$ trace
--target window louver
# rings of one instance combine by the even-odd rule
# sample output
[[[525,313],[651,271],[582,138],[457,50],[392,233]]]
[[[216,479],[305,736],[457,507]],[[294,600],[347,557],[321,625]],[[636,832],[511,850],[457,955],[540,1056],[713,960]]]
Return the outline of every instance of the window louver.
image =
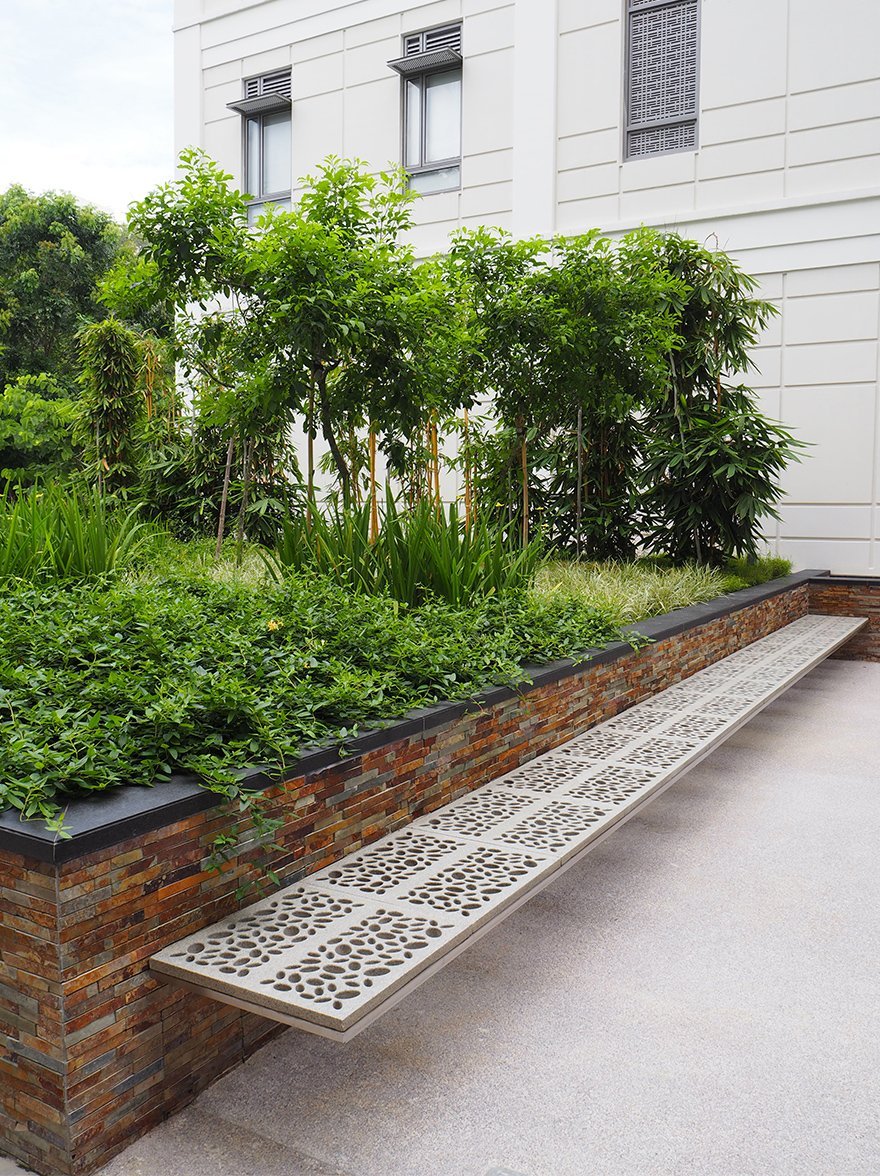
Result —
[[[462,28],[460,24],[441,27],[414,34],[406,35],[403,40],[403,56],[388,63],[390,67],[403,75],[421,73],[461,64]]]
[[[695,148],[697,141],[699,0],[628,0],[627,96],[626,157],[633,158]]]
[[[261,95],[274,94],[289,98],[292,91],[290,70],[269,75],[265,75],[259,79],[261,86]]]
[[[461,25],[431,30],[422,34],[424,44],[423,46],[425,53],[444,49],[461,52],[462,36]]]

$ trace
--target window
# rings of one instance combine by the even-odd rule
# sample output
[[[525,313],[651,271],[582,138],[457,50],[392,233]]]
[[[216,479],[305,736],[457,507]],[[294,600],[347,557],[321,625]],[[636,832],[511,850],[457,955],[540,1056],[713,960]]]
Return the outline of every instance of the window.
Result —
[[[287,209],[291,207],[292,160],[291,151],[291,71],[287,70],[244,80],[244,98],[228,105],[243,115],[243,184],[251,199],[248,212],[250,224],[255,222],[267,204],[274,204]]]
[[[627,62],[624,158],[631,159],[678,151],[695,150],[697,146],[698,98],[699,0],[627,0]]]
[[[410,176],[411,188],[423,194],[458,189],[461,182],[461,116],[462,84],[461,25],[453,25],[404,36],[403,57],[388,64],[402,75],[403,97],[403,163]]]

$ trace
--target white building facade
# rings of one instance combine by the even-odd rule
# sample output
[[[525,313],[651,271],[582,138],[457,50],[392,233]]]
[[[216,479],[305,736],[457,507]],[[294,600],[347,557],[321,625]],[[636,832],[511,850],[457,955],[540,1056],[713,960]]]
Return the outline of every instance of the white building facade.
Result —
[[[671,228],[731,251],[781,310],[755,354],[762,407],[812,446],[786,474],[782,521],[769,532],[770,545],[800,566],[827,567],[839,572],[880,574],[880,2],[874,0],[696,0],[433,0],[402,9],[398,0],[176,0],[176,144],[203,146],[258,201],[296,199],[296,181],[330,153],[363,159],[374,169],[405,162],[417,191],[415,245],[424,253],[442,250],[457,226],[498,225],[520,236],[602,230],[613,234],[642,224]]]

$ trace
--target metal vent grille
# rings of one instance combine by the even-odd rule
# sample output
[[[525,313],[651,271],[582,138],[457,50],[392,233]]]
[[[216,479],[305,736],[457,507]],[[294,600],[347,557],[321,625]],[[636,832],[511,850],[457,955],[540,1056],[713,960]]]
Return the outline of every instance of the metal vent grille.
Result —
[[[627,87],[627,158],[695,148],[697,142],[698,90],[699,0],[628,0]]]
[[[461,25],[430,30],[422,34],[425,52],[431,52],[441,50],[449,50],[461,53],[462,35]]]
[[[420,33],[408,35],[404,38],[404,57],[410,57],[418,54],[445,50],[460,53],[462,44],[462,32],[461,25],[453,25],[428,30]]]
[[[247,79],[244,84],[244,97],[249,99],[271,95],[290,99],[292,93],[291,74],[290,69]]]
[[[696,123],[627,132],[627,158],[636,158],[678,151],[689,150],[696,148]]]

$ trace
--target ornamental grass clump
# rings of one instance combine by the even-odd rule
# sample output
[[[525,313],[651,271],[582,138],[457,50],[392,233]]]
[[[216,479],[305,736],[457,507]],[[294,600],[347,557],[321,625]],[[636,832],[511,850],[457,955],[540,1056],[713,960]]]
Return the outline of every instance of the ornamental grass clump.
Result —
[[[58,488],[46,490],[33,488],[14,495],[8,491],[0,498],[0,579],[87,579],[111,574],[132,565],[159,531],[155,525],[140,519],[137,508],[114,509],[96,492],[73,492]]]
[[[547,599],[572,599],[595,608],[622,625],[629,624],[678,609],[712,600],[724,594],[790,574],[792,566],[790,561],[775,557],[765,557],[754,560],[732,559],[722,569],[693,564],[672,567],[668,562],[645,559],[630,563],[581,563],[558,560],[547,560],[536,573],[533,592],[537,597]]]
[[[386,594],[403,603],[415,605],[437,598],[454,607],[463,607],[488,598],[520,594],[526,590],[541,559],[541,544],[535,540],[523,547],[506,539],[500,529],[482,520],[466,521],[455,504],[445,506],[426,498],[407,511],[397,507],[389,487],[380,527],[371,520],[371,506],[345,509],[335,503],[323,511],[313,504],[285,521],[276,553],[278,567],[301,573],[316,571],[357,593]]]
[[[711,600],[728,590],[726,577],[722,571],[701,566],[663,567],[649,563],[581,563],[549,560],[538,572],[535,583],[535,594],[545,598],[571,598],[587,603],[613,617],[618,624],[630,623],[694,604]]]

